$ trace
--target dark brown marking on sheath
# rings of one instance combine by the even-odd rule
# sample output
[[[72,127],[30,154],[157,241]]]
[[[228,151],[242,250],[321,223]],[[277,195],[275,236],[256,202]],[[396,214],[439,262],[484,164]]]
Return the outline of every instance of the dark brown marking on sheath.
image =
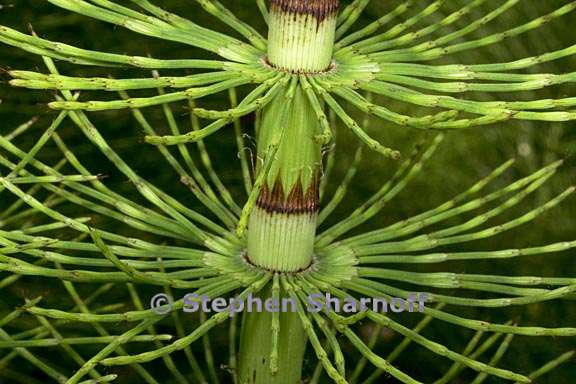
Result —
[[[307,14],[312,15],[317,19],[319,23],[328,17],[333,15],[339,10],[339,0],[272,0],[271,3],[272,10],[279,10],[290,13],[301,14]]]
[[[280,180],[276,180],[271,190],[266,184],[261,190],[257,202],[257,206],[269,212],[291,214],[314,213],[318,211],[319,207],[319,201],[318,178],[316,177],[312,181],[309,188],[305,191],[303,190],[302,183],[299,178],[288,195],[286,196]]]

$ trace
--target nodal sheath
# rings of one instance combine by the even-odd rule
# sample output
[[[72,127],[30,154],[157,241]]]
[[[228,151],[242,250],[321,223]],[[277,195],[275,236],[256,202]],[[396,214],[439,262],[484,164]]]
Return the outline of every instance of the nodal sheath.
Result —
[[[331,67],[339,2],[335,0],[273,0],[270,14],[269,33],[268,60],[271,65],[283,71],[297,73],[316,73],[325,71]]]

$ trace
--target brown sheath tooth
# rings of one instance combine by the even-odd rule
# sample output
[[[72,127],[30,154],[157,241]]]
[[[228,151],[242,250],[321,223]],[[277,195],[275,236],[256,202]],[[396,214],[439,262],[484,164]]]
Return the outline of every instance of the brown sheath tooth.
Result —
[[[310,14],[315,16],[320,21],[324,20],[324,19],[337,13],[339,6],[339,0],[271,0],[271,7],[273,11],[281,10],[285,12],[301,14]]]
[[[257,201],[257,206],[268,212],[275,213],[293,214],[312,213],[318,212],[319,204],[319,194],[317,186],[318,184],[315,177],[308,189],[304,193],[300,179],[297,181],[287,197],[284,191],[281,181],[277,180],[271,190],[266,184],[262,189],[260,195]]]

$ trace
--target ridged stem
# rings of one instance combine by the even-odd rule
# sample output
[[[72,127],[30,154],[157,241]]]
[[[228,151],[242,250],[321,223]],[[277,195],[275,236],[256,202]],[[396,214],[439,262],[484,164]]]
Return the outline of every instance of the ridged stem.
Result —
[[[337,18],[338,0],[272,0],[269,22],[269,32],[268,59],[269,63],[280,70],[297,73],[315,73],[324,71],[330,68],[333,51]]]
[[[242,321],[239,360],[239,384],[297,384],[301,383],[302,368],[307,338],[297,313],[285,312],[275,314],[264,309],[260,312],[245,313]],[[262,292],[259,296],[263,302],[271,297],[270,289]],[[278,335],[275,347],[273,333],[276,327]],[[276,368],[272,368],[272,360],[276,360]],[[277,323],[273,323],[276,314]]]
[[[297,85],[290,105],[286,105],[286,99],[280,94],[264,111],[261,128],[258,133],[258,145],[259,157],[263,157],[267,148],[281,135],[280,145],[266,176],[266,180],[250,217],[247,235],[247,258],[249,262],[258,267],[277,272],[298,272],[307,268],[312,264],[318,205],[318,188],[321,163],[321,145],[314,140],[321,128],[312,108],[301,87]],[[279,122],[280,115],[287,116]]]
[[[319,190],[322,144],[318,137],[322,131],[322,126],[300,80],[296,74],[310,75],[327,70],[331,66],[338,4],[338,0],[272,0],[269,21],[268,63],[280,71],[293,73],[291,86],[265,107],[257,134],[258,158],[265,159],[271,147],[279,143],[256,204],[250,216],[247,232],[246,260],[253,265],[276,273],[275,284],[261,295],[262,299],[285,296],[278,286],[278,274],[301,272],[312,265],[314,257],[314,245],[319,204]],[[240,384],[301,384],[302,368],[307,339],[301,320],[297,313],[286,312],[274,313],[265,310],[260,313],[244,313],[240,345],[238,377]],[[257,172],[265,171],[260,163]]]

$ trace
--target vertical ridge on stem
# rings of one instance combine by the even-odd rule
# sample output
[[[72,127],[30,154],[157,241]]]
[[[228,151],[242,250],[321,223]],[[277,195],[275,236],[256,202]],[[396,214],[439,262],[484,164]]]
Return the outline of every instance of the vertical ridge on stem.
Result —
[[[269,35],[268,60],[271,65],[281,70],[296,73],[315,73],[327,70],[331,64],[335,37],[336,23],[336,16],[339,6],[338,0],[272,0],[269,22]]]
[[[318,213],[323,141],[317,139],[325,130],[315,110],[322,107],[312,104],[306,92],[304,76],[313,76],[331,68],[339,0],[272,0],[269,17],[268,63],[277,70],[288,73],[294,86],[275,97],[263,110],[257,133],[258,158],[264,158],[270,145],[275,143],[279,146],[266,170],[261,164],[255,172],[265,179],[248,221],[246,259],[254,266],[282,275],[302,272],[313,264]],[[239,382],[243,384],[296,384],[301,382],[302,368],[307,341],[306,333],[297,313],[290,312],[272,313],[264,309],[261,313],[246,313],[243,318],[240,347]],[[261,295],[267,301],[271,292],[276,298],[290,295],[284,290],[270,288]]]

